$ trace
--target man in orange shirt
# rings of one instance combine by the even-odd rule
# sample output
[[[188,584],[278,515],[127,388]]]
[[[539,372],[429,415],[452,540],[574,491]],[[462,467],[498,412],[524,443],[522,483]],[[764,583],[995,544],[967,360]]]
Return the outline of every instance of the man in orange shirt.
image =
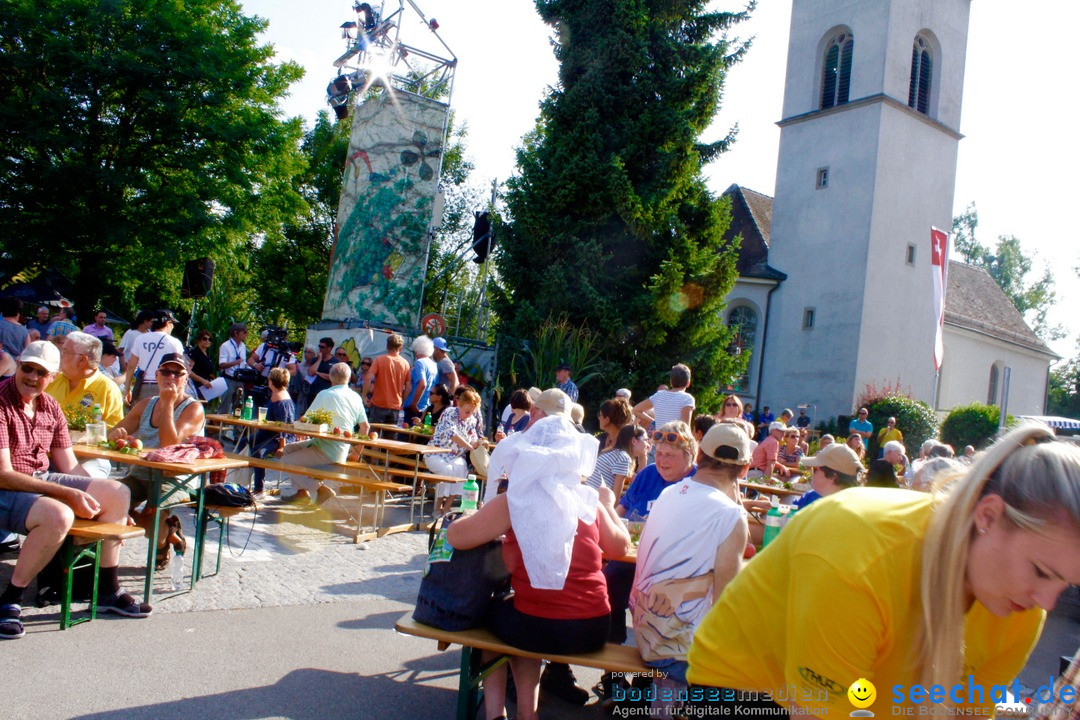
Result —
[[[403,421],[403,403],[404,391],[410,375],[410,365],[400,354],[404,344],[402,336],[396,333],[391,333],[386,342],[387,353],[376,357],[370,371],[369,378],[364,385],[364,394],[370,394],[372,399],[368,422],[393,424],[400,427]]]

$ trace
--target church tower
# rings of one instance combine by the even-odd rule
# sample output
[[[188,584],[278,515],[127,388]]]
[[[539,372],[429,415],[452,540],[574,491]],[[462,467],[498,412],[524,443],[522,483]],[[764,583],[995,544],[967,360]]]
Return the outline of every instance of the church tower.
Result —
[[[930,227],[951,228],[970,0],[793,0],[780,144],[768,263],[789,276],[776,290],[769,308],[758,402],[778,409],[804,403],[816,406],[817,419],[848,413],[866,384],[898,383],[917,399],[931,402],[934,385],[934,327]]]

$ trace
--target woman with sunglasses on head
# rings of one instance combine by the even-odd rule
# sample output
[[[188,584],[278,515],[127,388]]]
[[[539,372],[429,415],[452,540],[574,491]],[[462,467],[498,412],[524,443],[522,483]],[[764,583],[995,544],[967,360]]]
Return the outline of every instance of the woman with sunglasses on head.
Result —
[[[180,443],[201,432],[205,417],[201,404],[185,393],[188,377],[188,358],[181,353],[170,353],[163,354],[155,369],[157,395],[139,400],[109,433],[109,439],[113,441],[134,437],[140,440],[145,449],[154,449]],[[130,511],[137,525],[149,530],[157,508],[149,505],[150,489],[150,473],[148,469],[134,466],[129,469],[128,476],[119,480],[131,490]],[[168,566],[170,532],[163,532],[160,537],[156,566],[160,570]],[[164,524],[182,541],[179,518],[169,513]],[[135,508],[146,500],[147,505],[141,513],[136,513]]]
[[[696,686],[773,693],[769,698],[741,698],[744,705],[755,705],[761,714],[793,709],[834,717],[852,710],[845,689],[863,677],[879,689],[865,708],[877,715],[912,714],[918,701],[914,684],[931,691],[941,685],[943,702],[958,705],[955,713],[994,715],[993,686],[1012,682],[1039,638],[1045,615],[1069,583],[1080,583],[1080,448],[1055,440],[1049,427],[1028,424],[1008,433],[963,473],[942,479],[933,495],[875,488],[852,488],[815,502],[812,509],[796,517],[767,549],[737,576],[700,626],[689,655],[689,680]],[[773,621],[762,625],[757,611],[766,606]],[[781,709],[770,700],[785,696],[791,702]]]

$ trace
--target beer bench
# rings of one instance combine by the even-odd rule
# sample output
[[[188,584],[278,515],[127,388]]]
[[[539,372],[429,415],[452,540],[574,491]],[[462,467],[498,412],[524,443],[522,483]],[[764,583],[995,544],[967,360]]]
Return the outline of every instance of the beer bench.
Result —
[[[61,590],[60,630],[64,630],[71,626],[96,619],[101,543],[105,540],[122,540],[144,536],[144,531],[140,527],[76,518],[60,549],[63,571],[63,580]],[[89,616],[71,620],[72,586],[72,577],[75,569],[89,566],[92,560],[93,576]]]
[[[606,671],[639,674],[649,673],[650,669],[643,662],[636,647],[608,643],[601,650],[576,655],[542,654],[527,651],[505,644],[488,630],[479,628],[462,631],[445,631],[415,621],[410,613],[402,617],[395,625],[395,630],[402,634],[435,640],[440,651],[444,651],[452,644],[460,644],[462,648],[456,716],[457,720],[472,720],[478,711],[481,697],[479,689],[481,681],[511,656],[526,657],[601,669]],[[479,652],[484,650],[494,652],[499,656],[487,663],[482,663]]]

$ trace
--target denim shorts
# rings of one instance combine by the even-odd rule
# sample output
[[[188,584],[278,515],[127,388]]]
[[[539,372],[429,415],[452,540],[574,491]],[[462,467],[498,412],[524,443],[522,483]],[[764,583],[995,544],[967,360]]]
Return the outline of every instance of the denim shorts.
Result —
[[[26,519],[32,507],[42,495],[34,493],[5,490],[0,490],[0,531],[5,530],[23,535],[27,534]],[[85,491],[95,479],[82,476],[57,473],[45,473],[37,477],[42,480]]]

